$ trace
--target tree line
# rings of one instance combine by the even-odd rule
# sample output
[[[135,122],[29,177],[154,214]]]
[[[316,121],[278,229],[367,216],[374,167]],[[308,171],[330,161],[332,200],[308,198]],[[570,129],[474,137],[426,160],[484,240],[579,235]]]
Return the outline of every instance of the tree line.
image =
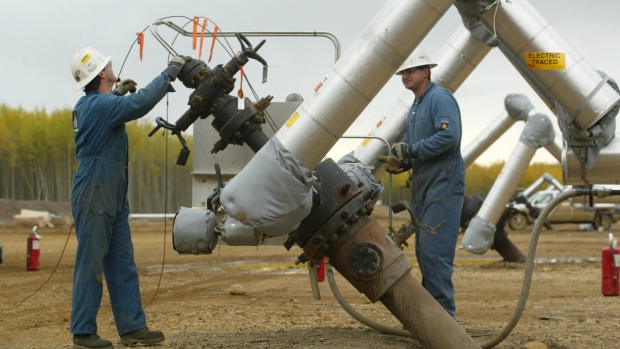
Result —
[[[72,182],[77,165],[70,108],[48,112],[44,108],[29,111],[0,104],[0,198],[22,200],[37,200],[61,202],[69,202]],[[175,136],[162,137],[160,132],[152,137],[146,137],[155,125],[139,120],[125,124],[129,142],[129,183],[128,196],[133,213],[151,213],[174,212],[178,207],[191,205],[192,185],[192,157],[189,158],[186,166],[175,165],[181,146]],[[472,164],[466,171],[466,196],[479,195],[485,198],[504,165],[503,161],[486,166]],[[518,184],[524,189],[546,172],[561,181],[561,164],[534,163],[530,165]],[[407,182],[408,173],[392,177],[392,202],[411,199],[410,189]],[[388,190],[384,190],[382,201],[388,203]],[[383,185],[388,189],[388,176],[383,178]],[[193,144],[191,136],[187,142],[193,152]]]
[[[29,111],[0,104],[0,198],[22,200],[37,200],[57,202],[69,202],[73,177],[78,166],[75,149],[71,109],[65,109],[48,112],[43,108]],[[125,124],[129,143],[129,183],[128,196],[133,213],[151,213],[174,212],[178,207],[191,205],[192,167],[192,156],[185,167],[175,165],[181,146],[176,136],[162,137],[162,131],[152,137],[147,136],[155,125],[139,120]],[[188,146],[193,149],[192,138],[188,138]]]

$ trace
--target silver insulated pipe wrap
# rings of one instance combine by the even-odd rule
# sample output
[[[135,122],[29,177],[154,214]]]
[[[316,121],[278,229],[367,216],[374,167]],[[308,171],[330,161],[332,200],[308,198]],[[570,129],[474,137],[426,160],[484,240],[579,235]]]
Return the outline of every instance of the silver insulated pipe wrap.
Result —
[[[438,64],[432,71],[432,81],[454,93],[490,51],[491,47],[487,46],[478,38],[468,31],[465,27],[460,26],[440,49],[435,58]],[[403,139],[405,126],[408,113],[414,101],[414,95],[411,91],[405,90],[387,115],[379,121],[371,131],[370,135],[384,140],[391,144]],[[381,179],[385,173],[381,163],[376,160],[377,155],[388,153],[384,142],[377,139],[367,138],[354,150],[354,156],[363,164],[374,167],[373,173],[376,179]]]
[[[519,94],[508,94],[504,100],[505,108],[507,112],[501,115],[492,122],[484,131],[468,144],[466,148],[462,151],[463,160],[466,168],[473,164],[478,157],[487,149],[517,121],[527,121],[529,116],[534,110],[532,105],[526,96]]]
[[[440,0],[432,1],[392,0],[387,2],[363,32],[330,71],[324,79],[289,118],[278,132],[256,155],[240,173],[224,188],[220,200],[224,209],[229,216],[270,236],[279,236],[292,232],[310,212],[312,205],[312,176],[310,172],[322,159],[427,34],[453,3],[453,0]]]
[[[312,206],[312,186],[314,182],[314,178],[309,170],[305,167],[289,152],[282,145],[277,138],[272,137],[250,161],[246,167],[225,186],[221,194],[220,201],[228,216],[269,236],[279,236],[287,234],[296,229],[301,221],[310,213]]]
[[[620,96],[607,81],[606,77],[602,76],[571,47],[527,0],[514,0],[508,1],[472,0],[470,1],[459,1],[455,4],[464,18],[479,18],[480,22],[491,32],[496,33],[501,46],[508,51],[537,83],[555,100],[555,109],[565,137],[571,142],[568,146],[589,147],[588,155],[581,155],[581,160],[590,168],[601,147],[611,140],[607,137],[601,141],[601,133],[606,132],[611,134],[615,133],[615,123],[611,122],[618,111],[613,108],[620,100]]]
[[[383,119],[379,120],[370,132],[370,137],[377,137],[381,139],[365,138],[357,147],[354,151],[353,156],[366,166],[374,167],[372,171],[375,179],[379,180],[384,176],[386,172],[381,163],[376,159],[378,154],[388,154],[389,149],[384,140],[391,145],[393,143],[404,138],[405,125],[408,113],[414,99],[414,95],[409,91],[405,91],[398,99],[393,107]]]
[[[449,39],[440,49],[435,58],[438,64],[433,70],[431,76],[434,83],[454,93],[469,76],[478,65],[487,55],[490,51],[492,47],[485,44],[481,39],[474,35],[464,27],[459,27],[452,35]]]
[[[549,152],[558,162],[562,163],[563,140],[563,139],[561,135],[557,135],[554,141],[554,142],[547,144],[545,147]]]
[[[513,195],[516,187],[528,166],[537,149],[554,140],[554,133],[552,123],[545,114],[536,114],[530,117],[514,150],[497,178],[478,213],[471,221],[463,236],[462,245],[467,251],[478,254],[484,254],[493,244],[496,224],[503,213],[508,202]]]
[[[286,148],[300,160],[303,165],[311,169],[317,165],[397,70],[454,2],[453,0],[418,1],[408,0],[392,0],[387,2],[367,27],[325,77],[321,84],[311,93],[278,132],[276,136]]]

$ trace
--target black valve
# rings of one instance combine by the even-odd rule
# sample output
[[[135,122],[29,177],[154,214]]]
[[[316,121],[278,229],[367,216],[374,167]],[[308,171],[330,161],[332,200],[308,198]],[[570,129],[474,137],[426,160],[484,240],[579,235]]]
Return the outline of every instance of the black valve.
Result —
[[[236,36],[241,44],[241,52],[237,53],[231,60],[224,65],[217,65],[214,69],[209,68],[205,62],[187,57],[185,65],[178,76],[185,86],[194,90],[189,97],[189,109],[173,124],[169,123],[161,118],[156,118],[157,125],[149,137],[161,128],[168,129],[179,138],[183,147],[176,164],[184,166],[189,158],[190,152],[181,134],[199,119],[205,119],[212,114],[214,118],[213,125],[220,135],[221,139],[213,149],[211,153],[221,151],[229,144],[241,145],[246,144],[256,152],[268,141],[268,137],[262,132],[261,124],[265,122],[264,111],[269,105],[272,97],[268,96],[253,104],[247,100],[245,109],[238,111],[237,106],[237,98],[229,95],[234,87],[235,81],[234,77],[250,59],[258,60],[266,69],[267,63],[257,52],[265,42],[264,39],[254,48],[244,35],[237,32]]]
[[[168,122],[161,117],[157,117],[155,121],[157,125],[148,135],[150,137],[154,134],[161,128],[169,130],[172,134],[177,136],[181,142],[182,148],[178,157],[176,164],[181,166],[185,166],[190,154],[190,151],[188,147],[186,142],[181,133],[182,131],[175,125]]]
[[[247,57],[258,61],[264,65],[262,66],[267,66],[267,63],[257,52],[262,46],[266,41],[262,40],[254,50],[251,44],[248,40],[244,35],[240,33],[235,34],[239,41],[242,49],[242,53]],[[244,44],[244,41],[246,45],[247,43],[247,48]]]

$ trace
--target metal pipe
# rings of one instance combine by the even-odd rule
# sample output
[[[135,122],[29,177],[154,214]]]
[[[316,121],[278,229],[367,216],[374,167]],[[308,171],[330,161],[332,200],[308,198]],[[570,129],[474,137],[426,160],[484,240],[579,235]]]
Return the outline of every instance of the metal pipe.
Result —
[[[320,88],[306,99],[276,135],[286,149],[296,156],[306,168],[313,169],[341,137],[351,124],[381,89],[402,63],[413,51],[454,2],[450,0],[425,1],[421,0],[389,0],[338,62],[334,66],[327,75]]]
[[[314,171],[321,184],[317,192],[323,199],[322,204],[314,206],[309,214],[290,235],[284,246],[289,249],[295,244],[303,248],[303,252],[295,263],[312,261],[327,257],[331,265],[355,288],[366,295],[371,302],[382,301],[395,316],[404,324],[411,334],[427,348],[479,348],[478,344],[462,329],[450,315],[413,277],[409,272],[412,267],[400,248],[384,231],[375,219],[368,218],[372,211],[372,194],[364,193],[355,186],[345,172],[330,158],[317,165]]]
[[[487,45],[465,28],[462,26],[456,30],[445,44],[440,49],[436,56],[439,59],[437,67],[433,69],[431,76],[433,82],[453,93],[456,92],[461,85],[469,76],[490,51],[492,47]]]
[[[555,136],[551,122],[545,114],[535,114],[530,116],[515,148],[495,182],[478,213],[471,221],[464,234],[462,241],[462,247],[473,253],[483,254],[492,246],[498,223],[504,212],[507,204],[512,196],[518,182],[527,168],[536,150],[553,140]]]
[[[337,38],[329,32],[305,31],[296,32],[298,31],[267,32],[255,31],[249,32],[243,31],[243,35],[247,37],[323,37],[328,39],[333,43],[335,51],[335,61],[337,61],[340,57],[341,46]],[[153,23],[149,26],[149,29],[156,39],[173,55],[178,55],[174,49],[160,36],[156,28],[159,25],[165,25],[176,31],[181,35],[188,37],[192,37],[194,33],[185,30],[172,22],[160,20]],[[224,32],[218,31],[216,36],[223,37],[235,37],[236,32]],[[205,31],[204,36],[208,37],[212,37],[214,33]]]
[[[591,169],[582,164],[579,159],[574,153],[573,149],[569,147],[562,152],[562,166],[563,182],[566,184],[580,185],[587,184],[620,184],[620,179],[618,175],[620,172],[620,133],[616,133],[614,139],[605,147],[601,149],[596,161]]]
[[[527,188],[520,194],[526,198],[530,197],[537,188],[544,182],[548,182],[555,186],[558,190],[562,191],[563,189],[563,185],[556,180],[553,176],[548,173],[545,173]]]
[[[386,307],[426,349],[449,349],[480,348],[479,344],[468,334],[422,286],[408,271],[411,267],[399,248],[384,235],[383,231],[376,221],[363,217],[349,226],[349,231],[332,244],[327,254],[333,267],[357,289],[362,292],[373,302],[380,300]],[[365,278],[371,271],[367,269],[357,269],[351,262],[357,259],[360,263],[360,268],[363,264],[362,258],[372,259],[377,254],[381,260],[379,270],[370,278]]]
[[[404,125],[410,108],[413,102],[413,94],[409,91],[405,92],[398,99],[393,107],[386,116],[379,120],[370,132],[370,136],[362,141],[355,149],[353,154],[361,163],[375,168],[371,171],[376,180],[381,180],[386,173],[385,169],[383,168],[382,163],[377,160],[377,156],[381,154],[389,154],[391,144],[404,138]],[[384,142],[378,140],[374,140],[373,137],[384,139],[388,144],[386,149]]]
[[[466,168],[475,162],[477,158],[506,132],[515,122],[521,120],[526,122],[532,116],[538,114],[527,97],[521,94],[510,94],[505,97],[504,104],[507,112],[496,119],[475,139],[467,145],[463,152],[463,156],[464,164]]]
[[[545,149],[547,149],[552,156],[558,160],[558,162],[562,162],[563,139],[561,135],[554,139],[554,142],[545,145]]]
[[[436,56],[438,66],[432,69],[432,81],[438,85],[445,88],[454,93],[475,68],[486,56],[491,48],[485,44],[468,31],[465,27],[461,26],[456,30],[445,44],[441,47]],[[405,90],[385,117],[378,121],[374,128],[370,131],[370,135],[385,139],[390,143],[403,139],[407,116],[415,96],[410,91]],[[373,174],[378,181],[385,175],[385,171],[376,159],[377,155],[384,154],[383,144],[366,138],[354,151],[354,156],[365,165],[375,167]]]
[[[585,61],[555,30],[527,0],[513,1],[498,0],[495,7],[481,14],[479,18],[481,23],[490,31],[497,34],[498,39],[521,64],[527,67],[532,75],[562,108],[574,117],[577,124],[585,130],[590,128],[620,100],[620,95],[610,86],[606,84],[597,92],[593,96],[589,96],[603,79],[600,74]],[[550,59],[555,61],[555,65],[548,64]],[[588,102],[583,106],[579,105],[584,101]]]
[[[496,228],[496,224],[505,210],[506,203],[509,201],[513,194],[514,189],[525,171],[537,149],[531,147],[520,141],[517,145],[497,178],[478,213],[471,221],[463,236],[463,248],[470,252],[480,254],[484,253],[491,247]]]
[[[514,189],[523,175],[537,149],[529,146],[522,142],[518,142],[505,165],[502,169],[489,193],[486,198],[478,214],[486,220],[490,222],[496,223],[505,209],[505,205],[513,195]]]
[[[421,343],[424,348],[450,349],[481,348],[479,344],[446,312],[412,275],[406,274],[401,278],[381,297],[381,301],[411,333],[413,337]],[[401,310],[408,309],[407,313]]]
[[[486,150],[518,120],[516,120],[510,117],[508,113],[504,112],[498,117],[462,150],[462,155],[465,168],[466,168],[473,164],[478,157]]]

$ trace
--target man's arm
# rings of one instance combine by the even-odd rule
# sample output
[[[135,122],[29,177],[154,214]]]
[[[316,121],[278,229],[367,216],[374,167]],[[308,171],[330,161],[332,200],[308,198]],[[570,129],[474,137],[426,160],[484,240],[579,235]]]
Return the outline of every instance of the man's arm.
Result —
[[[461,139],[461,124],[459,107],[453,96],[447,92],[443,91],[432,99],[433,125],[436,132],[430,137],[412,144],[410,148],[411,157],[419,159],[423,161],[434,158],[440,155],[451,152],[458,146]]]

